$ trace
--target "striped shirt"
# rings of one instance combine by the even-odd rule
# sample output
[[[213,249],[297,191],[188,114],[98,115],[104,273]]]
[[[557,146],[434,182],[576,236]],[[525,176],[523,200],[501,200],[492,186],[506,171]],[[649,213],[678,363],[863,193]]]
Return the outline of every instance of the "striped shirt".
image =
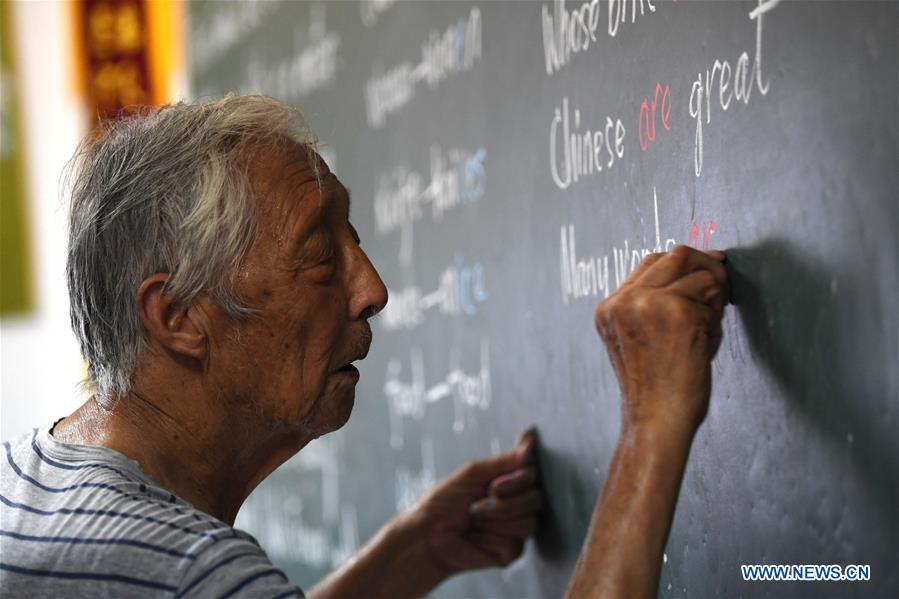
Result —
[[[272,563],[256,541],[248,534],[198,510],[149,478],[137,463],[112,450],[101,447],[63,444],[53,439],[48,426],[4,445],[0,469],[0,596],[6,599],[16,597],[303,597],[302,592]]]

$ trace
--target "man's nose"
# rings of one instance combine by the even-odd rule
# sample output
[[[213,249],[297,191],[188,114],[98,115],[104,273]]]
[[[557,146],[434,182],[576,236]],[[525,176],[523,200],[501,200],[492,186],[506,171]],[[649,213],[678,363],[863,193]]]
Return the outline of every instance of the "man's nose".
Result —
[[[354,259],[354,273],[351,284],[353,288],[350,303],[350,318],[355,319],[368,319],[384,309],[388,300],[388,291],[381,278],[363,250],[359,247]]]

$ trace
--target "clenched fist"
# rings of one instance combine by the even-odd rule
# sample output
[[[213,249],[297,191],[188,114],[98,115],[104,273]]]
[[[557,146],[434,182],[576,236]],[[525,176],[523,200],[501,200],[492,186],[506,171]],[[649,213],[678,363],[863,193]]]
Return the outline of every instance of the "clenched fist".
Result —
[[[647,423],[692,434],[701,423],[707,411],[711,382],[710,363],[721,342],[721,321],[729,293],[723,252],[702,252],[678,245],[671,253],[649,255],[616,292],[597,307],[595,318],[597,329],[606,345],[623,393],[622,426],[627,429]]]

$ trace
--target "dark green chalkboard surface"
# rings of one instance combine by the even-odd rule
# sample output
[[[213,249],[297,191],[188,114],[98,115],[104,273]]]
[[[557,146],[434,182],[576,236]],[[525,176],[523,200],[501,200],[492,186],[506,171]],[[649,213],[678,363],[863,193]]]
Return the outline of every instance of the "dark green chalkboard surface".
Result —
[[[614,375],[591,323],[595,304],[615,290],[644,254],[681,244],[728,249],[735,302],[724,320],[725,340],[715,361],[711,411],[694,444],[662,568],[660,596],[899,596],[899,353],[897,349],[897,112],[897,3],[892,1],[738,2],[607,0],[588,2],[367,2],[189,2],[189,57],[192,97],[217,96],[229,91],[266,93],[302,107],[323,144],[323,155],[354,194],[352,219],[391,293],[390,305],[374,322],[374,349],[363,365],[353,416],[344,430],[315,442],[273,475],[250,497],[238,520],[298,583],[308,588],[432,484],[467,460],[509,448],[523,428],[536,423],[542,443],[539,462],[550,505],[536,540],[510,568],[462,576],[435,590],[436,597],[556,597],[564,591],[618,435],[620,398]],[[740,564],[868,564],[869,582],[744,582]]]

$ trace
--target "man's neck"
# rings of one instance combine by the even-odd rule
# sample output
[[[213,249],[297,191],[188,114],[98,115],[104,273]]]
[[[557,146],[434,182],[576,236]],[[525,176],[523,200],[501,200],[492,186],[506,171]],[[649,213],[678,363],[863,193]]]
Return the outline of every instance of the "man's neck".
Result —
[[[53,430],[54,437],[61,442],[107,447],[135,460],[150,477],[199,509],[232,525],[242,502],[261,480],[300,448],[292,446],[277,447],[284,442],[273,436],[261,438],[242,426],[231,426],[219,416],[220,412],[212,405],[205,405],[202,398],[181,396],[172,401],[157,394],[146,394],[138,391],[112,401],[99,401],[93,396],[71,415],[58,423]]]

